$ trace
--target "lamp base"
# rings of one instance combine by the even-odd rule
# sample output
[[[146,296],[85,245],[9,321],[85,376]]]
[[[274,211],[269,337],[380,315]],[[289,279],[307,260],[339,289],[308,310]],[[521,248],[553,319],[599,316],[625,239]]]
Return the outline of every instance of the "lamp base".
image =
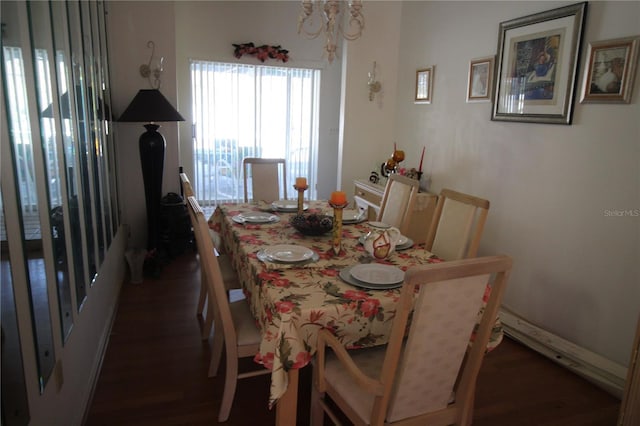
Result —
[[[156,130],[161,126],[154,124],[146,124],[144,127],[148,130],[140,136],[139,143],[139,147],[141,166],[143,176],[145,196],[147,216],[147,250],[152,250],[157,247],[159,230],[159,215],[162,192],[162,184],[166,141],[163,135]]]

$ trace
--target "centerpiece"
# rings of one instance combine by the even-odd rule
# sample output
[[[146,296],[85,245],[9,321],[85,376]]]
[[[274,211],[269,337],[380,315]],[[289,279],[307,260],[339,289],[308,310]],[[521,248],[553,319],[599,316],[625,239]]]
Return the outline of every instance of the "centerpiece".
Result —
[[[298,213],[290,218],[290,224],[299,232],[305,235],[312,236],[317,236],[322,235],[332,230],[334,221],[332,217],[325,214],[313,213],[302,214]]]

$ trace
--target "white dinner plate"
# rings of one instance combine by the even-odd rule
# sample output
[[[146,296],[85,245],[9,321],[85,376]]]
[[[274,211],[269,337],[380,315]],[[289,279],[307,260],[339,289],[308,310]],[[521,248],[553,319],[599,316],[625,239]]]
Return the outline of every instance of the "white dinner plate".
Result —
[[[247,213],[243,213],[233,216],[232,220],[237,223],[271,223],[279,221],[279,216],[268,213],[262,212],[249,212]]]
[[[303,264],[312,262],[316,262],[318,261],[320,257],[319,257],[318,253],[314,252],[312,257],[309,260],[301,262],[281,262],[274,259],[264,253],[264,250],[261,250],[257,252],[257,257],[260,261],[265,262],[278,263],[299,264]]]
[[[394,266],[372,263],[370,264],[359,264],[351,268],[351,276],[360,281],[365,283],[379,285],[389,285],[402,283],[404,279],[404,271]]]
[[[343,219],[343,223],[348,224],[359,223],[365,220],[366,216],[365,212],[361,212],[360,210],[354,209],[344,209],[342,219]]]
[[[414,245],[414,241],[411,239],[407,237],[405,237],[404,242],[401,244],[397,244],[395,248],[397,250],[404,250],[410,248]]]
[[[291,263],[302,262],[311,259],[315,252],[308,248],[296,245],[288,245],[284,244],[282,245],[277,245],[266,248],[263,251],[266,256],[276,262]]]
[[[360,281],[355,278],[351,275],[351,269],[355,266],[350,266],[342,269],[339,273],[340,278],[347,283],[354,286],[366,289],[377,290],[381,290],[394,289],[402,286],[402,282],[399,283],[382,285],[378,284],[372,284]]]
[[[273,202],[272,205],[273,210],[279,211],[283,211],[287,212],[296,211],[298,207],[297,200],[279,200]],[[307,210],[309,207],[308,203],[303,203],[303,210]]]

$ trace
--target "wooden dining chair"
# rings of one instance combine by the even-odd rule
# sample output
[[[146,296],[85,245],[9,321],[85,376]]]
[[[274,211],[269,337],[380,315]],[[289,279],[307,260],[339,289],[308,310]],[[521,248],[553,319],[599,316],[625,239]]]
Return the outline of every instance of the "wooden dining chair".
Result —
[[[419,188],[419,182],[418,180],[395,174],[391,174],[388,179],[383,196],[380,209],[377,220],[398,228],[403,235],[406,235],[410,224],[415,202]]]
[[[263,202],[271,203],[280,199],[282,189],[283,198],[287,199],[286,166],[286,160],[281,158],[275,159],[258,158],[248,157],[243,159],[244,193],[244,201],[249,203],[248,191],[249,181],[251,182],[252,198],[253,202],[265,201]]]
[[[470,425],[472,417],[476,381],[512,265],[512,259],[507,256],[492,256],[412,267],[406,273],[393,322],[389,343],[385,346],[347,351],[337,338],[325,328],[318,333],[318,349],[314,365],[311,407],[311,425],[322,426],[325,411],[338,424],[331,406],[335,405],[356,425]],[[492,276],[491,291],[472,345],[469,345],[486,286]],[[406,335],[406,327],[411,314],[411,325]],[[335,404],[327,404],[327,395]],[[327,345],[333,352],[326,353]]]
[[[425,248],[444,260],[454,260],[475,257],[477,253],[489,210],[490,204],[488,200],[448,189],[443,189],[440,193],[436,207],[426,240]]]
[[[182,189],[183,193],[183,197],[186,199],[190,196],[195,196],[192,185],[189,178],[187,174],[181,171],[180,176]]]
[[[227,291],[218,260],[213,251],[213,244],[208,235],[208,223],[202,212],[193,209],[196,219],[195,233],[200,261],[200,266],[204,271],[203,275],[208,293],[208,299],[215,317],[215,326],[211,360],[208,373],[209,377],[216,377],[224,347],[226,361],[224,389],[218,417],[219,422],[225,422],[229,417],[238,380],[264,374],[271,374],[270,370],[263,368],[242,373],[238,373],[238,362],[239,358],[253,357],[258,353],[261,340],[261,334],[250,311],[249,305],[245,299],[232,303],[229,300]],[[187,199],[190,205],[196,203],[194,196]]]
[[[202,324],[203,324],[201,332],[202,340],[207,340],[211,333],[214,323],[214,316],[212,312],[213,305],[209,303],[206,316],[204,316],[208,293],[206,285],[205,270],[201,268],[200,288],[196,314],[199,317],[203,318]],[[214,256],[216,257],[221,270],[224,283],[227,290],[239,289],[240,285],[239,281],[228,256],[219,254],[217,250],[213,247]],[[204,217],[204,212],[194,196],[192,195],[187,197],[187,209],[192,227],[194,231],[194,237],[197,246],[199,237],[196,232],[198,216],[201,215]],[[185,174],[185,178],[188,180]],[[183,180],[183,186],[185,181]]]

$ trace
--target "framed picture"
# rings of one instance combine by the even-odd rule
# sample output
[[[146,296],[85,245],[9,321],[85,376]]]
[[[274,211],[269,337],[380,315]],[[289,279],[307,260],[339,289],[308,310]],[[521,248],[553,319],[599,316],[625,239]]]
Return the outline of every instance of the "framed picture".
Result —
[[[571,124],[579,56],[587,4],[583,2],[503,22],[499,25],[497,64],[492,120],[562,124]]]
[[[415,99],[415,103],[424,103],[428,104],[431,103],[432,95],[432,83],[433,79],[434,67],[432,67],[416,70],[416,82]]]
[[[582,90],[581,103],[630,103],[633,83],[638,57],[639,36],[623,38],[589,43],[586,67]]]
[[[480,58],[471,60],[468,77],[467,102],[490,101],[492,93],[491,86],[493,79],[494,57],[490,57]]]

